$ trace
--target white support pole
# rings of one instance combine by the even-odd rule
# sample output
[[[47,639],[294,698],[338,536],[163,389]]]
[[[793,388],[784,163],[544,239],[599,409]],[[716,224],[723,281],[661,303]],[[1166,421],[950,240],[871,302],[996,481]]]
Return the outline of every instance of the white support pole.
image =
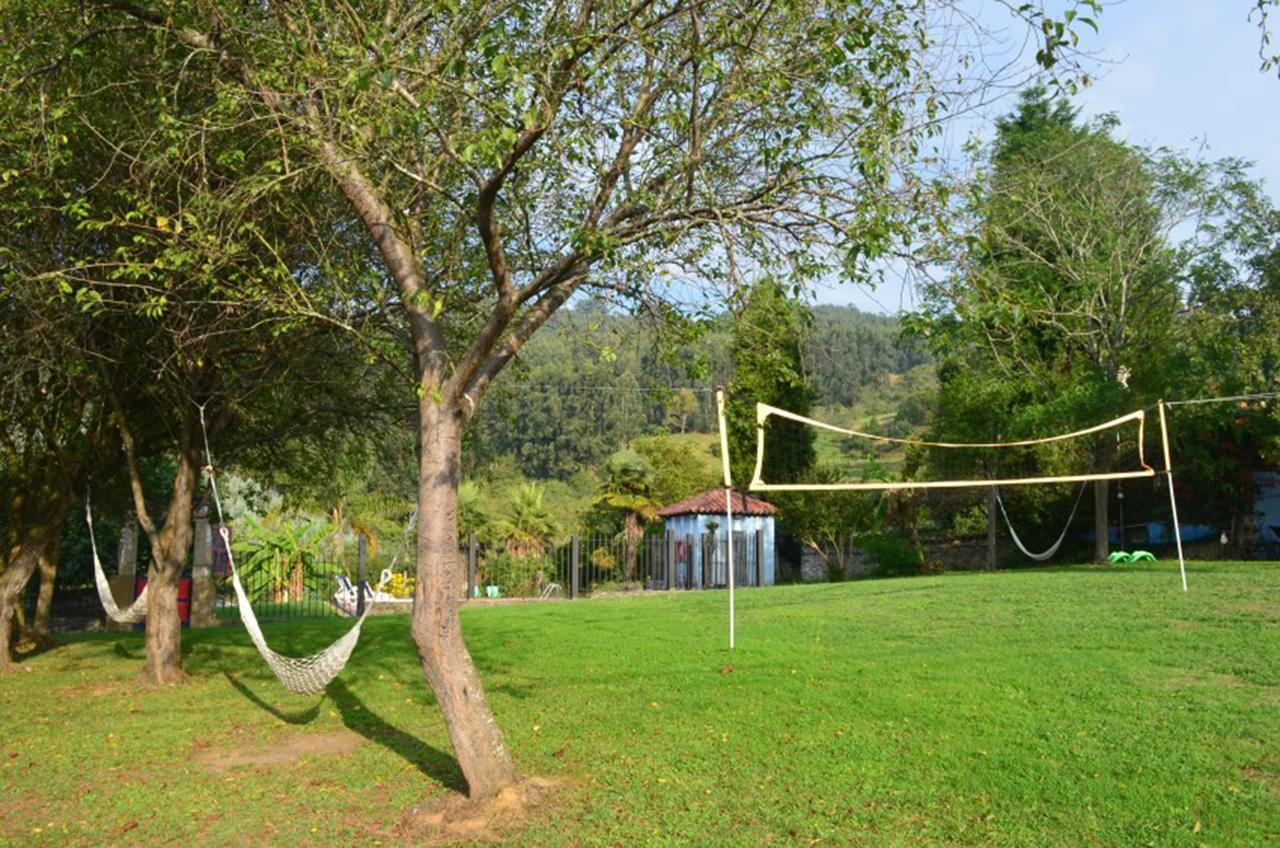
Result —
[[[735,646],[735,570],[733,540],[732,504],[732,487],[726,487],[726,518],[728,574],[729,614],[729,646],[731,651]]]
[[[1179,562],[1182,586],[1184,593],[1188,591],[1182,543],[1174,488],[1170,449],[1164,402],[1160,400],[1158,403],[1163,451],[1171,508],[1173,527]]]
[[[731,652],[735,646],[735,589],[733,551],[732,496],[732,484],[728,448],[725,403],[725,394],[723,389],[717,389],[717,405],[719,433],[726,501],[726,520],[728,571],[729,617],[728,645]]]

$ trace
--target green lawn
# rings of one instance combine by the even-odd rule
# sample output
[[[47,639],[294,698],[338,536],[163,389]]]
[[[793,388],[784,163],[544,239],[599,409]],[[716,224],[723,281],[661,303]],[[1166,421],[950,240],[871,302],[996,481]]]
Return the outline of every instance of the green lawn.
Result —
[[[1280,565],[1199,562],[1190,566],[1190,595],[1179,591],[1175,566],[1034,570],[751,590],[739,594],[738,648],[730,660],[725,647],[725,594],[714,592],[468,609],[463,620],[495,710],[523,772],[562,779],[562,790],[515,840],[522,845],[1163,845],[1256,846],[1280,843]],[[140,665],[140,634],[105,635],[77,640],[28,661],[33,671],[0,679],[0,710],[9,724],[0,741],[0,845],[205,845],[396,844],[396,824],[413,804],[460,784],[402,617],[372,619],[346,673],[321,697],[290,696],[276,685],[239,629],[187,633],[189,686],[146,692],[131,682]],[[342,632],[344,621],[323,620],[268,628],[280,650],[310,651]],[[252,759],[335,738],[337,750],[273,764]]]

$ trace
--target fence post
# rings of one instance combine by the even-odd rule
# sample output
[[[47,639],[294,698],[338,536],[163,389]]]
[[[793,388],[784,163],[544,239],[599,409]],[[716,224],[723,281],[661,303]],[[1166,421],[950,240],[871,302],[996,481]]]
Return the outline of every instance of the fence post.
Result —
[[[367,584],[367,540],[365,534],[360,534],[358,538],[357,596],[356,609],[357,616],[364,616],[366,601],[365,595]]]
[[[192,582],[190,616],[190,623],[192,628],[208,628],[216,625],[215,610],[216,590],[213,579],[212,570],[213,552],[211,531],[207,507],[202,507],[197,511],[194,523],[194,533],[192,559]]]
[[[571,539],[570,562],[570,575],[568,596],[572,599],[578,597],[579,591],[580,547],[580,536],[574,535]]]
[[[647,578],[644,582],[646,589],[658,581],[658,570],[655,566],[659,559],[659,555],[662,548],[661,541],[655,537],[651,536],[646,539],[647,545]]]
[[[128,606],[134,601],[136,592],[135,582],[137,557],[138,525],[134,516],[130,515],[121,531],[117,557],[118,573],[110,579],[113,598],[121,608]],[[117,623],[106,617],[106,630],[111,631],[130,631],[134,625]]]
[[[764,586],[764,530],[758,528],[755,532],[755,546],[756,586]]]
[[[690,590],[694,588],[693,578],[695,558],[694,537],[692,534],[686,534],[685,541],[686,557],[685,588]]]
[[[467,594],[468,599],[476,597],[477,579],[478,542],[475,534],[470,534],[468,542],[468,571]]]
[[[674,532],[667,531],[665,535],[665,583],[667,591],[676,589],[675,582],[675,553],[676,541]]]
[[[705,589],[708,584],[709,571],[711,570],[716,553],[716,534],[703,532],[701,540],[701,566],[698,584],[697,588]]]

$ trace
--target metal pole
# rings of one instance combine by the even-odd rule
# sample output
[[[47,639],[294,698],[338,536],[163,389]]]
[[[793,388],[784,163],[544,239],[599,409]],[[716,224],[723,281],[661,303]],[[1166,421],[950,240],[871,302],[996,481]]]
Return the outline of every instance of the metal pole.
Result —
[[[667,590],[673,590],[676,588],[675,583],[675,553],[676,541],[674,532],[668,531],[665,535],[664,563],[665,567],[665,586]]]
[[[366,600],[365,595],[367,584],[367,540],[365,534],[360,534],[358,540],[357,600],[356,609],[357,617],[362,617],[365,612]]]
[[[1185,568],[1185,564],[1174,487],[1164,401],[1158,402],[1163,452],[1166,469],[1174,533],[1179,561],[1181,579],[1183,591],[1188,592]]]
[[[701,553],[695,549],[695,534],[686,534],[686,555],[685,588],[691,590],[695,588],[694,577],[694,565]]]
[[[755,584],[758,588],[764,586],[764,531],[758,528],[755,533],[755,549],[756,553],[755,560],[756,571]]]
[[[472,598],[476,597],[477,582],[477,576],[478,542],[475,534],[470,534],[468,542],[468,582],[467,597]]]
[[[729,649],[733,650],[735,646],[735,590],[733,552],[732,485],[728,448],[725,403],[725,392],[719,388],[717,395],[719,434],[726,501],[726,519],[728,574],[729,605],[728,640]]]
[[[580,537],[575,535],[571,538],[569,593],[569,598],[576,598],[579,593],[580,546]]]

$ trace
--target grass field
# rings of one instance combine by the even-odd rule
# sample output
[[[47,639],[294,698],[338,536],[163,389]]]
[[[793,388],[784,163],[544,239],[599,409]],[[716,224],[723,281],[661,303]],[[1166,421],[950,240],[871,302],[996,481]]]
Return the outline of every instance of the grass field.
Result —
[[[1179,591],[1175,567],[1076,568],[946,576],[751,590],[739,594],[739,647],[730,659],[725,647],[725,594],[713,592],[467,609],[463,624],[520,770],[561,780],[561,789],[511,842],[526,845],[752,845],[1257,846],[1280,843],[1280,565],[1199,562],[1190,566],[1190,595]],[[241,630],[186,633],[189,686],[145,691],[132,682],[141,664],[141,635],[101,635],[74,640],[27,662],[33,671],[0,678],[0,845],[398,845],[398,823],[413,804],[461,785],[442,724],[431,705],[403,617],[372,619],[346,673],[321,697],[288,696],[269,676]],[[303,653],[332,640],[345,623],[323,620],[269,628],[278,649]]]

